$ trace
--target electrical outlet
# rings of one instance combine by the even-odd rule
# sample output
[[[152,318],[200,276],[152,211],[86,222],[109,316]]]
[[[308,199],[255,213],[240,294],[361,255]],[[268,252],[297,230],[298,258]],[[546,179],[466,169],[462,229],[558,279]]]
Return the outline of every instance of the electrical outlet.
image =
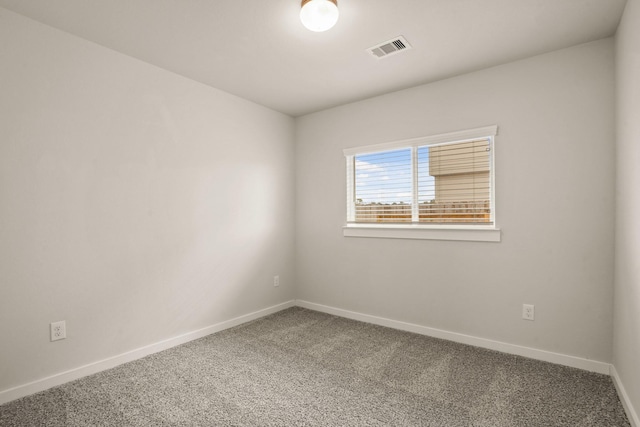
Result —
[[[533,321],[534,319],[535,314],[534,309],[534,305],[527,304],[523,304],[522,311],[522,318],[526,320],[530,320]]]
[[[50,323],[50,340],[53,341],[61,340],[66,338],[66,321],[61,321],[57,322]]]
[[[278,287],[280,284],[280,280],[279,275],[277,275],[273,277],[273,285],[274,287]]]

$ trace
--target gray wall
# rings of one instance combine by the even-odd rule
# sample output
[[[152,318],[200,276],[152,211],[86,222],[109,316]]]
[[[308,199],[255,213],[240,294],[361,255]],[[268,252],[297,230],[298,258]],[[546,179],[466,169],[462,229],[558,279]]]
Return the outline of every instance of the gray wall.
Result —
[[[310,302],[469,335],[610,363],[611,357],[614,198],[614,40],[607,39],[316,113],[298,119],[296,142],[296,266],[297,298]],[[502,243],[346,238],[341,234],[345,218],[345,164],[341,149],[467,129],[494,124],[500,125],[496,148],[497,223],[502,230]],[[522,303],[536,304],[536,321],[520,320]]]
[[[617,101],[617,172],[616,237],[614,343],[614,365],[636,413],[636,418],[640,413],[640,206],[640,12],[640,2],[636,0],[629,0],[616,37]]]
[[[0,8],[0,220],[0,391],[262,309],[293,298],[293,119],[29,20]],[[66,319],[68,339],[49,343],[48,323]],[[281,275],[281,287],[272,287],[273,274]]]

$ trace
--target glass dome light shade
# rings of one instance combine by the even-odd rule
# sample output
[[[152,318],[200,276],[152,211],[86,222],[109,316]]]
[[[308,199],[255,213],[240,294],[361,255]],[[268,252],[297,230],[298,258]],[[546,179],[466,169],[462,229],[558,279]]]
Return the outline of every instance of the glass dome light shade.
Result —
[[[339,16],[339,12],[337,6],[337,0],[303,0],[300,14],[300,18],[304,26],[308,29],[315,32],[320,32],[325,31],[333,27],[336,23]]]

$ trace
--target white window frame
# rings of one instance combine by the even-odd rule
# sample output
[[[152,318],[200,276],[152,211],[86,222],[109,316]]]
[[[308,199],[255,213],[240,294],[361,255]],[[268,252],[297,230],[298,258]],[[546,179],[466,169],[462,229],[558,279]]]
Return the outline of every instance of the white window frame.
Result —
[[[405,239],[453,240],[471,241],[500,242],[501,232],[497,225],[495,205],[495,137],[498,131],[498,125],[484,127],[393,142],[343,149],[346,160],[347,194],[347,222],[343,228],[343,236],[350,237],[396,238]],[[463,142],[469,140],[486,137],[491,139],[492,148],[490,152],[490,180],[492,225],[442,224],[409,223],[405,224],[369,223],[355,223],[355,175],[354,160],[357,155],[396,150],[404,148],[412,148],[413,168],[415,172],[417,159],[416,153],[417,147],[446,143]],[[413,181],[414,200],[417,200],[417,187],[416,182],[418,178],[414,172]],[[413,210],[417,210],[417,203],[413,203]],[[417,218],[417,211],[412,215]]]

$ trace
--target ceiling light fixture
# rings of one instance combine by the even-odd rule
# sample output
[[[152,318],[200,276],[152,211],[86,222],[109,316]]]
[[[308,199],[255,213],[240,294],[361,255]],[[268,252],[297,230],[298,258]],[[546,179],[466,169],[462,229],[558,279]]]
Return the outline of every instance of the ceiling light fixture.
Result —
[[[337,22],[339,15],[337,4],[337,0],[302,0],[301,5],[300,18],[304,26],[308,29],[315,32],[320,32],[325,31],[333,27]]]

